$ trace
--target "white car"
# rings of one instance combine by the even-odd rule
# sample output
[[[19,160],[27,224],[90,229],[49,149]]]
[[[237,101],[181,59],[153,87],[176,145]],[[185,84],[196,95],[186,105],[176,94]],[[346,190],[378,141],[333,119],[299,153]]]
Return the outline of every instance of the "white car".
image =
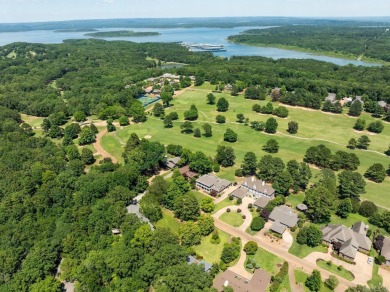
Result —
[[[373,261],[373,257],[368,257],[368,262],[367,260],[368,264],[372,265]]]

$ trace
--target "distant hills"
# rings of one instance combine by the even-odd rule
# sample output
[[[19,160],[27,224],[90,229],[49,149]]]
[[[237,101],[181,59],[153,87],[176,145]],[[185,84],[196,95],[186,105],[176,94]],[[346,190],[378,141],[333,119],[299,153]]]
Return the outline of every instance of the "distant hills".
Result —
[[[39,30],[63,30],[67,31],[95,29],[102,28],[178,28],[208,27],[225,28],[252,26],[274,26],[297,25],[337,25],[354,26],[358,25],[365,26],[377,26],[388,25],[390,22],[390,17],[342,18],[305,18],[283,17],[227,17],[223,18],[160,18],[120,19],[79,20],[68,21],[48,22],[16,23],[0,23],[0,32],[17,32]]]

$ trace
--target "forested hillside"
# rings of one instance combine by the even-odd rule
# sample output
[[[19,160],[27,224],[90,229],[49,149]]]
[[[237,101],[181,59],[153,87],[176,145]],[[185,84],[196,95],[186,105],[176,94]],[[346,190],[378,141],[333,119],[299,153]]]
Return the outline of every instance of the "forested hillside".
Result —
[[[228,39],[233,42],[254,45],[279,45],[290,46],[322,52],[326,52],[344,54],[354,56],[357,58],[361,56],[390,62],[390,58],[388,51],[390,44],[390,35],[389,26],[377,27],[369,27],[327,26],[311,26],[288,26],[265,29],[253,29],[245,31],[239,35],[229,37]]]

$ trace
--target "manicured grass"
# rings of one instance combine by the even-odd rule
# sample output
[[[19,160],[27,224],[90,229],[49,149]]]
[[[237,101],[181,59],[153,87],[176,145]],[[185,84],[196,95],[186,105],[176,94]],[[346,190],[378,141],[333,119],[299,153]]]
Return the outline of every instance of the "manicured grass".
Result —
[[[297,230],[296,232],[292,233],[293,239],[293,243],[288,252],[300,258],[303,258],[313,252],[322,252],[326,253],[327,251],[327,247],[320,245],[316,247],[310,247],[306,245],[301,245],[296,242],[296,236],[298,232]]]
[[[199,203],[200,203],[203,198],[208,197],[210,197],[200,192],[193,190],[191,192],[195,197]]]
[[[368,219],[367,218],[356,213],[352,213],[350,214],[349,214],[348,218],[343,219],[343,218],[338,217],[338,216],[333,214],[331,218],[331,224],[342,224],[346,226],[347,227],[352,227],[353,224],[357,222],[362,221],[366,223],[366,224],[368,223]]]
[[[210,241],[212,234],[202,238],[201,244],[199,245],[194,246],[193,248],[197,254],[203,257],[207,262],[212,263],[219,263],[223,248],[225,243],[229,242],[229,241],[231,237],[230,235],[220,230],[218,230],[219,237],[221,241],[219,244],[212,244]]]
[[[244,221],[242,218],[242,214],[235,211],[230,211],[232,212],[226,212],[222,214],[219,218],[219,219],[228,224],[234,227],[238,227],[242,225]]]
[[[230,179],[234,179],[234,170],[240,166],[246,152],[253,151],[259,158],[267,153],[262,150],[262,145],[272,138],[278,142],[280,147],[279,153],[275,155],[287,162],[292,159],[302,160],[308,147],[324,144],[334,153],[339,150],[356,153],[360,160],[361,164],[358,170],[362,174],[373,164],[381,160],[386,166],[390,163],[390,159],[382,155],[389,145],[383,141],[390,141],[390,125],[386,124],[383,132],[378,135],[370,135],[371,143],[368,151],[347,149],[346,145],[350,138],[358,138],[363,134],[354,132],[353,128],[356,118],[349,117],[344,114],[338,115],[330,115],[317,110],[312,111],[298,108],[289,108],[289,117],[284,119],[275,117],[279,125],[277,134],[271,135],[261,132],[257,132],[248,126],[236,123],[236,115],[241,112],[252,121],[265,121],[271,116],[254,113],[252,109],[253,104],[265,105],[269,100],[263,101],[246,100],[242,95],[233,97],[225,93],[213,93],[218,98],[225,96],[230,104],[228,112],[220,113],[216,111],[216,106],[206,104],[206,96],[209,91],[202,88],[210,88],[210,84],[205,84],[199,89],[189,90],[174,99],[172,107],[166,109],[167,114],[175,110],[179,115],[179,120],[175,121],[173,128],[165,129],[161,120],[152,116],[148,116],[148,120],[142,124],[134,124],[116,132],[120,140],[126,141],[131,133],[135,132],[141,138],[149,134],[153,141],[158,141],[164,144],[179,144],[193,151],[202,151],[207,155],[214,156],[218,145],[233,146],[236,157],[236,163],[233,167],[221,170],[219,176]],[[206,122],[212,125],[213,136],[208,138],[204,137],[196,138],[191,134],[182,134],[180,128],[183,118],[184,111],[188,109],[192,103],[198,107],[199,116],[198,120],[193,122],[194,128],[199,128]],[[367,183],[367,191],[362,197],[373,201],[380,205],[390,208],[390,200],[387,200],[387,191],[390,187],[390,180],[388,179],[380,184]],[[102,144],[105,149],[120,160],[122,151],[119,141],[108,142],[117,138],[110,134],[103,138]],[[234,143],[223,142],[223,135],[228,127],[238,134],[238,141]],[[300,129],[296,135],[291,135],[286,132],[288,121],[297,121]],[[226,116],[227,122],[223,124],[215,124],[215,117],[219,114]],[[369,123],[375,119],[365,113],[361,115]],[[370,150],[381,152],[376,153]],[[274,103],[274,107],[279,106]]]
[[[295,279],[296,283],[302,286],[305,292],[310,292],[310,291],[305,285],[306,280],[309,275],[301,270],[299,269],[295,269],[294,272]],[[323,284],[322,285],[320,289],[320,292],[328,292],[332,291]]]
[[[260,247],[259,247],[255,255],[251,255],[246,257],[249,258],[253,258],[256,262],[256,263],[260,265],[260,268],[264,270],[273,275],[277,273],[280,269],[280,268],[284,261],[282,259],[275,255],[267,251]]]
[[[355,278],[355,277],[352,272],[344,268],[340,270],[339,270],[337,265],[333,264],[333,262],[332,261],[331,265],[328,265],[326,261],[321,259],[316,260],[316,264],[320,267],[333,273],[350,281],[354,280]]]
[[[383,283],[383,278],[378,274],[379,266],[377,264],[373,263],[372,278],[367,282],[369,286],[378,286],[378,285]]]
[[[171,211],[164,209],[163,210],[163,218],[158,221],[155,225],[156,227],[167,228],[171,229],[174,233],[178,234],[179,229],[181,225],[180,221],[174,217],[173,213]]]
[[[294,209],[296,206],[304,201],[305,195],[303,192],[301,193],[295,194],[291,194],[287,197],[286,198],[286,203],[292,205]]]
[[[235,201],[232,201],[228,199],[230,198],[225,198],[224,200],[215,205],[215,208],[213,212],[212,212],[213,214],[220,210],[221,209],[226,207],[231,206],[235,204]]]
[[[25,114],[21,114],[21,119],[32,127],[34,128],[37,127],[41,127],[41,125],[44,119],[43,117],[39,117],[27,115]]]
[[[123,159],[122,154],[124,150],[123,146],[120,142],[119,140],[115,139],[114,134],[113,132],[112,132],[102,137],[101,141],[101,145],[104,149],[105,150],[116,158],[119,162],[123,162]]]

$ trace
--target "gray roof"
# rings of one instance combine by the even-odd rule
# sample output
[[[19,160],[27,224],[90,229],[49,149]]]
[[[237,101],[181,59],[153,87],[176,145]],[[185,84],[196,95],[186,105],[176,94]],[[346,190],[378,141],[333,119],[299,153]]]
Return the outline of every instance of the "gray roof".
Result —
[[[287,228],[286,226],[279,223],[275,221],[271,226],[270,229],[271,230],[277,233],[281,234],[285,233],[284,232]]]
[[[292,227],[296,225],[298,221],[298,215],[295,213],[293,211],[290,207],[283,205],[274,208],[269,217],[269,219],[287,226],[288,227]]]
[[[385,260],[390,260],[390,238],[386,237],[385,237],[383,242],[383,246],[381,250],[381,255],[385,257],[387,259]]]
[[[306,205],[302,203],[303,204],[298,204],[297,207],[298,210],[302,211],[306,211],[308,209],[307,205]]]
[[[353,103],[357,101],[360,101],[362,105],[364,105],[364,101],[362,100],[362,96],[356,96],[354,100],[351,102]]]
[[[242,199],[246,196],[247,192],[248,191],[243,188],[240,187],[238,188],[231,193],[231,195],[237,198],[241,198]]]
[[[336,95],[335,93],[329,93],[327,97],[326,96],[325,101],[329,101],[333,103],[337,102]]]
[[[171,168],[175,167],[180,160],[180,157],[175,157],[171,158],[168,158],[167,161],[167,167]]]
[[[268,195],[266,196],[270,196],[274,195],[275,191],[271,186],[267,185],[264,181],[256,179],[256,178],[252,176],[253,177],[246,177],[242,184],[241,185],[246,187],[252,190],[255,190],[262,193]]]
[[[210,270],[212,266],[212,265],[204,260],[198,261],[195,257],[191,256],[187,256],[187,258],[186,260],[188,264],[204,265],[204,271],[206,272]]]
[[[271,199],[261,196],[263,197],[261,197],[254,202],[253,205],[257,207],[264,208],[266,207],[270,200]]]
[[[387,107],[387,103],[384,101],[378,101],[378,105],[382,107]]]
[[[227,180],[219,178],[216,176],[212,174],[205,174],[196,180],[196,182],[200,183],[218,192],[220,192],[226,188],[230,185],[231,185],[231,182]]]
[[[219,292],[223,291],[225,284],[233,288],[235,292],[265,292],[271,280],[271,276],[268,273],[261,269],[256,269],[251,279],[248,279],[240,276],[229,269],[216,276],[214,280],[213,285]]]
[[[368,227],[364,222],[360,221],[361,222],[358,222],[354,224],[353,223],[352,230],[360,234],[366,235],[368,228]]]
[[[330,242],[339,242],[343,243],[342,248],[341,246],[340,252],[352,258],[354,258],[357,253],[352,250],[356,249],[356,252],[360,248],[370,251],[372,243],[370,239],[364,234],[359,233],[350,228],[348,228],[343,225],[334,225],[330,224],[322,229],[323,236],[323,240]]]

